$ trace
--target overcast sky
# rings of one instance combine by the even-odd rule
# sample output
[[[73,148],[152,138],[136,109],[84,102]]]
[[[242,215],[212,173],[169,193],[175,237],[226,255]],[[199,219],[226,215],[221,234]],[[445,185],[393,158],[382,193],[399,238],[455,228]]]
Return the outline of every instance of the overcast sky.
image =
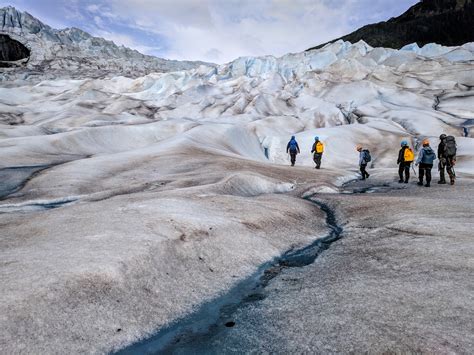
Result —
[[[0,0],[0,6],[12,5],[23,11],[27,11],[54,28],[78,27],[96,36],[100,36],[148,54],[171,59],[201,60],[221,63],[229,61],[241,56],[254,56],[270,54],[280,56],[289,52],[298,52],[349,33],[366,24],[387,20],[391,17],[397,17],[419,0],[208,0],[12,0],[8,1]]]

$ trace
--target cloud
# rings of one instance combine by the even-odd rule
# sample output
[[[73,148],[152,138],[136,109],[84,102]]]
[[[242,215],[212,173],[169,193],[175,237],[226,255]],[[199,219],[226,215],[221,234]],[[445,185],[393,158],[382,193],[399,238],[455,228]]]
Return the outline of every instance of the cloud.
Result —
[[[108,3],[112,12],[120,14],[127,12],[129,25],[139,30],[160,35],[167,39],[164,55],[176,59],[195,59],[225,62],[240,56],[253,56],[270,54],[280,56],[286,53],[301,51],[317,44],[342,36],[367,23],[383,20],[387,17],[398,15],[417,1],[413,0],[332,0],[261,0],[255,1],[179,0],[113,0]],[[220,53],[212,52],[211,48],[217,48]],[[393,4],[398,4],[395,10]]]

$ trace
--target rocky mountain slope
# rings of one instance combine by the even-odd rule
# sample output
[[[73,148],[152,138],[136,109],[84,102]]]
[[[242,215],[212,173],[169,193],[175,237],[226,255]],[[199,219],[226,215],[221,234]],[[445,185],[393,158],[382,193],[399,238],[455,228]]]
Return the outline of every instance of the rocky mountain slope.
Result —
[[[448,46],[455,46],[474,41],[474,0],[422,0],[400,16],[387,21],[365,26],[354,32],[338,39],[354,43],[363,40],[372,46],[377,47],[400,48],[411,43],[416,43],[421,46],[430,43],[436,43]],[[323,47],[326,43],[310,48],[309,50]]]
[[[123,46],[117,46],[111,41],[93,36],[77,28],[69,28],[57,31],[26,12],[21,12],[11,6],[0,9],[0,67],[12,67],[11,71],[3,68],[3,80],[12,76],[26,77],[35,76],[54,78],[59,76],[78,77],[101,77],[115,75],[123,75],[129,77],[136,77],[145,75],[151,72],[165,72],[190,69],[205,63],[199,62],[168,60],[145,55]]]

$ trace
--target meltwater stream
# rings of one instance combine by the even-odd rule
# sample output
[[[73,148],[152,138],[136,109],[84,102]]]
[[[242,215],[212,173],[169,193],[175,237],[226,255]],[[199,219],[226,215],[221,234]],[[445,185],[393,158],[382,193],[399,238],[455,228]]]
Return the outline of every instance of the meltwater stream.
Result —
[[[192,354],[206,353],[206,342],[211,341],[212,337],[229,327],[233,327],[239,320],[232,317],[238,309],[251,302],[255,302],[264,299],[267,295],[266,287],[272,279],[279,275],[285,269],[295,267],[302,267],[312,264],[320,253],[329,248],[331,244],[342,237],[343,229],[338,223],[335,211],[328,205],[311,197],[306,199],[318,206],[326,214],[326,223],[330,233],[326,237],[315,240],[312,244],[297,250],[290,250],[274,260],[263,265],[251,276],[240,282],[225,294],[204,304],[194,313],[161,330],[155,335],[150,338],[121,350],[117,354],[129,355],[186,352],[192,349]]]

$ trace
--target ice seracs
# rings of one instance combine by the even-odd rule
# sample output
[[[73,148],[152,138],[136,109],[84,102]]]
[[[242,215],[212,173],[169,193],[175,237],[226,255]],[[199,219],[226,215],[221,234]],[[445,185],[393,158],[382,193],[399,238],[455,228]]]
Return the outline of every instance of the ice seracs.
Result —
[[[26,66],[28,71],[11,71],[0,75],[0,79],[16,78],[33,79],[65,77],[99,77],[121,75],[136,77],[152,72],[165,72],[195,68],[204,63],[200,62],[168,60],[142,54],[135,50],[116,45],[112,42],[98,37],[94,37],[78,28],[69,28],[58,30],[52,28],[26,12],[20,12],[12,6],[0,8],[0,34],[7,36],[27,47],[31,53],[27,63],[17,63],[16,67]]]

